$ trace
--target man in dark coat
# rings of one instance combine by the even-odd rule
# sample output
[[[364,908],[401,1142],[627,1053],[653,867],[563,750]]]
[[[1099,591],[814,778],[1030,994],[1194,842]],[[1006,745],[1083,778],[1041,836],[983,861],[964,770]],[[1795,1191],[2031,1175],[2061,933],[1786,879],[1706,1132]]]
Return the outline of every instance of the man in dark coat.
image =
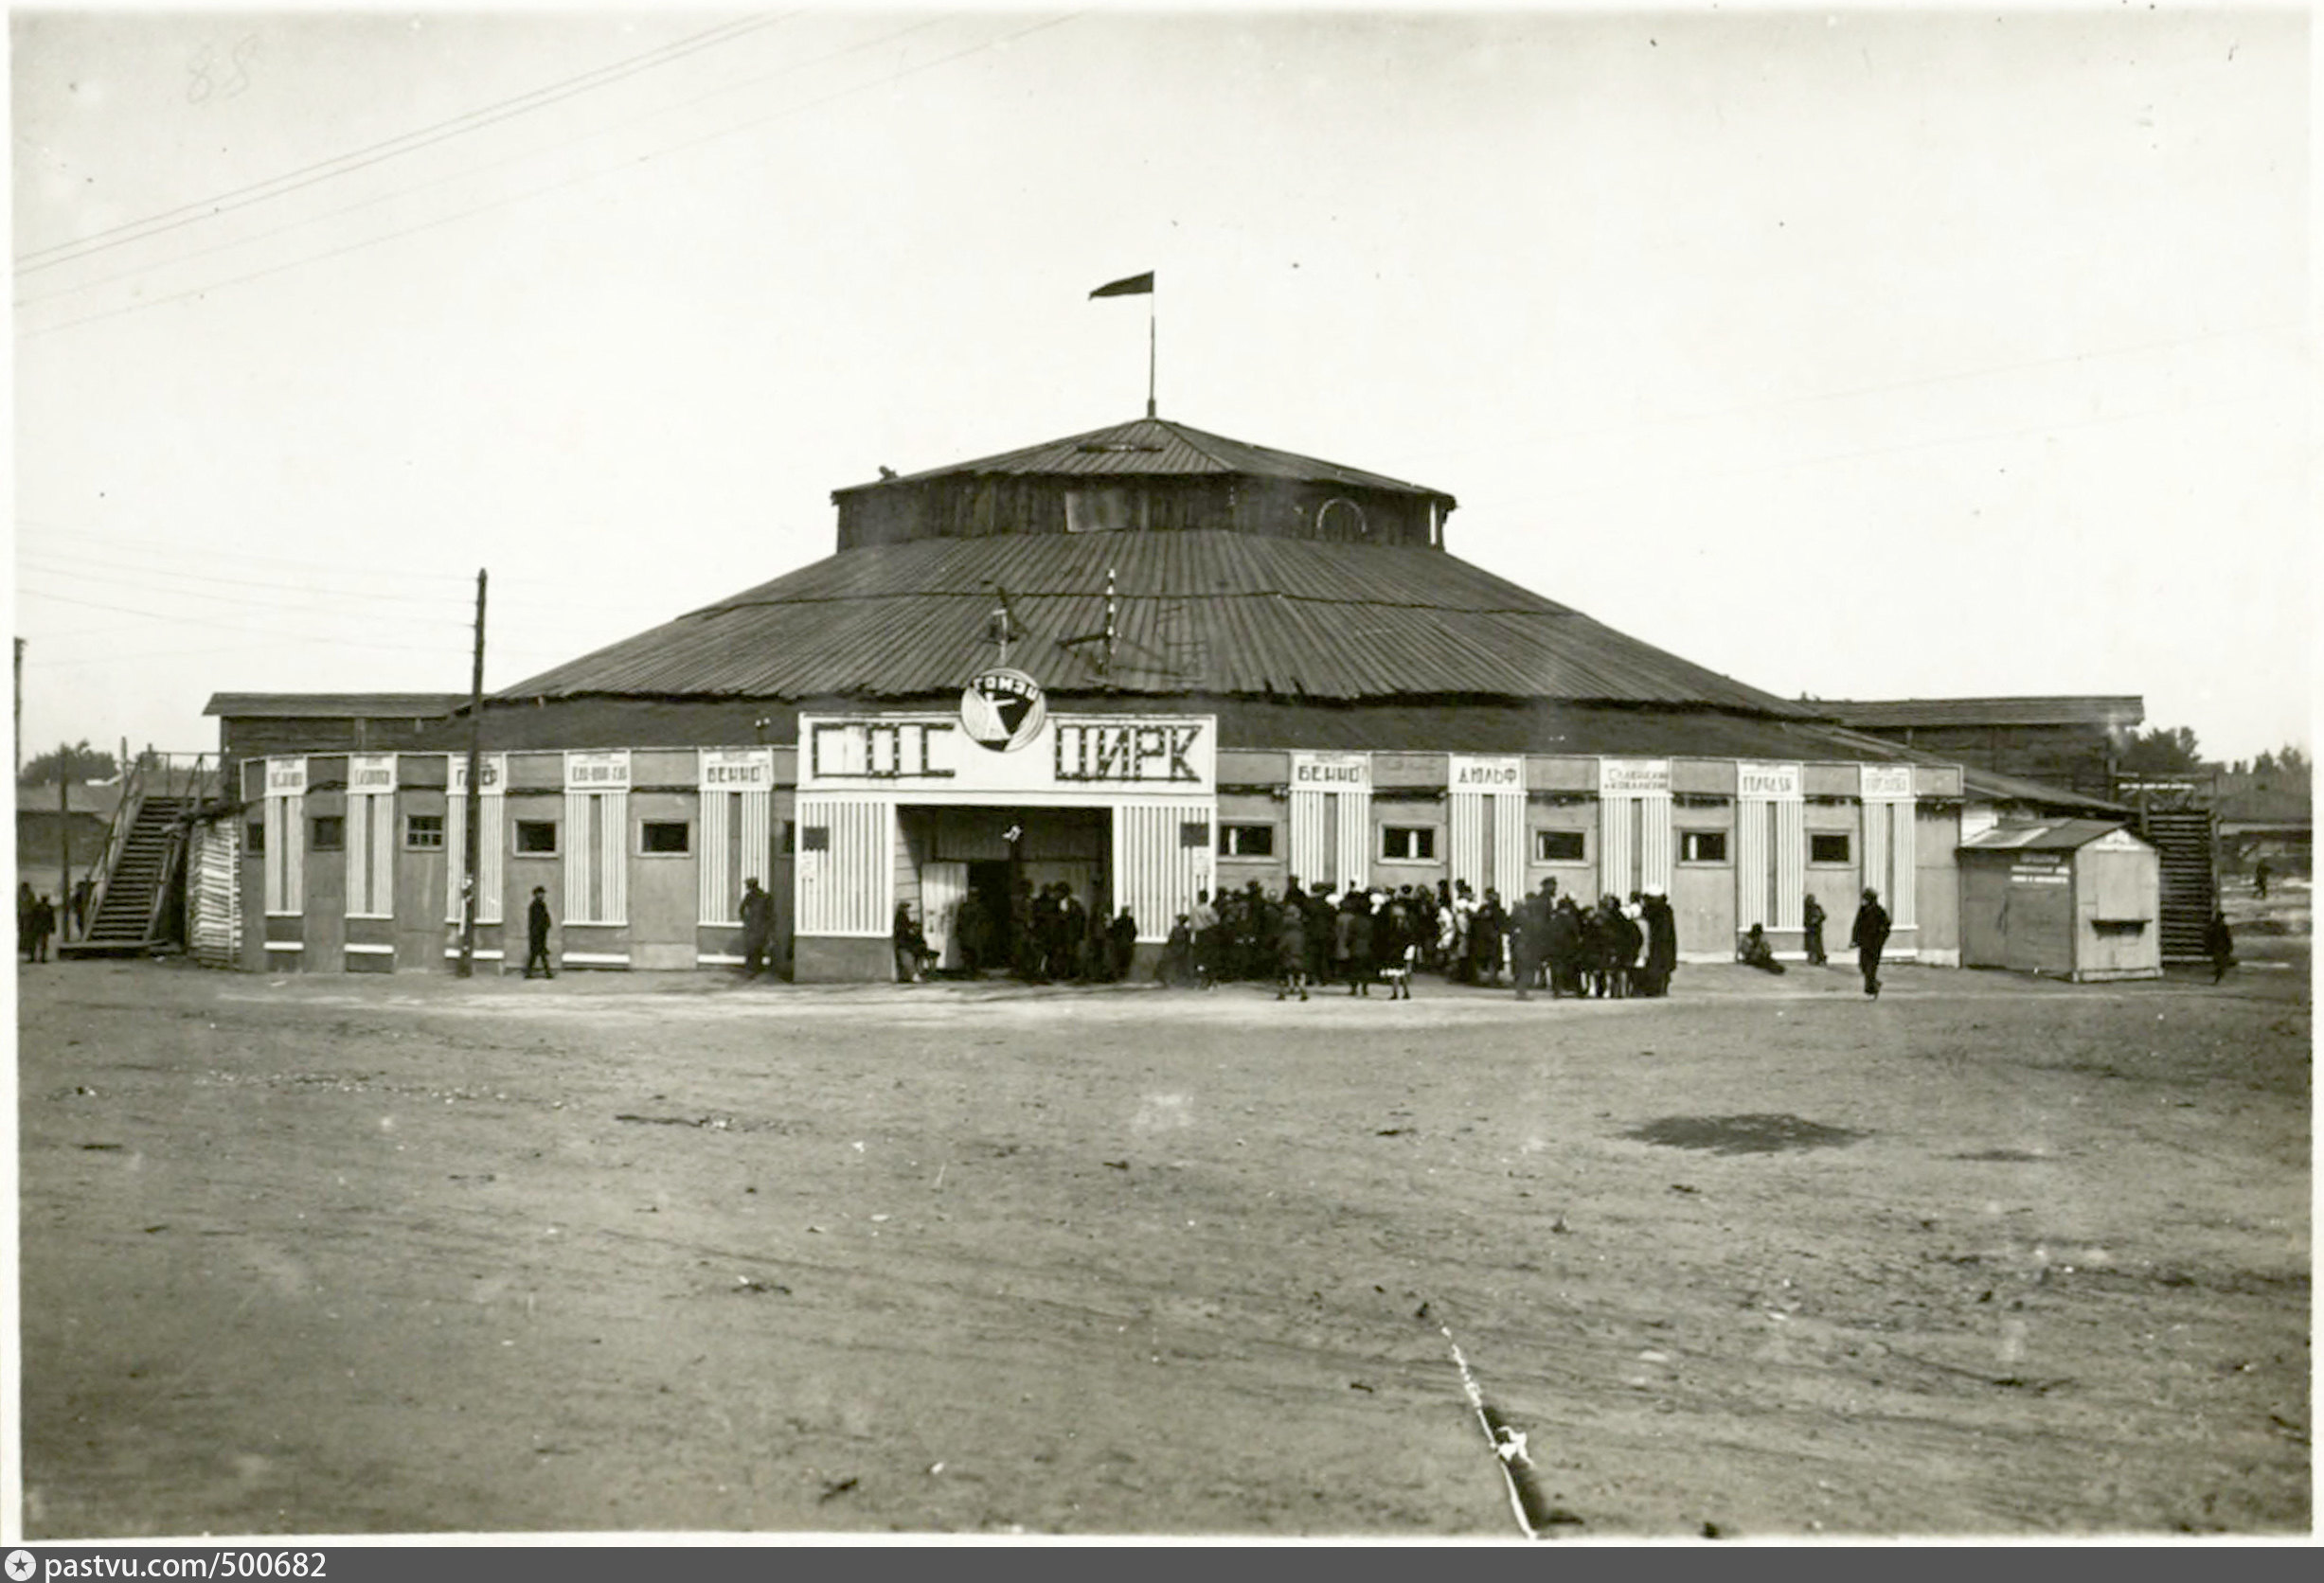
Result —
[[[742,928],[743,966],[744,977],[756,978],[766,969],[773,930],[773,898],[761,888],[756,877],[745,878],[740,912]]]
[[[32,910],[31,922],[31,961],[45,962],[48,958],[48,942],[56,928],[57,909],[45,893],[37,898]]]
[[[1127,978],[1134,956],[1137,929],[1132,911],[1126,904],[1112,921],[1109,930],[1107,966],[1107,976],[1110,981],[1118,982]]]
[[[1647,894],[1643,903],[1643,919],[1647,938],[1643,988],[1647,995],[1656,997],[1666,996],[1677,964],[1677,947],[1674,914],[1667,897],[1659,892]]]
[[[1470,945],[1473,982],[1497,984],[1509,918],[1496,889],[1488,887],[1472,921]]]
[[[2205,949],[2214,967],[2214,984],[2221,983],[2233,961],[2233,941],[2232,933],[2223,911],[2215,910],[2205,934]]]
[[[1557,899],[1546,924],[1545,952],[1548,964],[1550,987],[1553,997],[1583,994],[1582,970],[1582,921],[1579,906],[1570,896]]]
[[[1511,918],[1510,945],[1516,1000],[1528,1000],[1546,955],[1549,922],[1554,907],[1555,880],[1545,880],[1540,890],[1520,899]]]
[[[1812,965],[1824,966],[1828,959],[1822,933],[1827,915],[1819,901],[1812,895],[1805,898],[1803,908],[1804,949],[1807,960]]]
[[[1879,975],[1880,957],[1890,932],[1890,916],[1880,904],[1876,890],[1867,887],[1853,923],[1850,944],[1858,952],[1866,996],[1876,999],[1880,991]]]
[[[550,978],[555,976],[549,956],[549,934],[552,923],[545,887],[535,886],[527,911],[527,951],[523,975],[528,979],[534,977],[536,963],[544,975]]]

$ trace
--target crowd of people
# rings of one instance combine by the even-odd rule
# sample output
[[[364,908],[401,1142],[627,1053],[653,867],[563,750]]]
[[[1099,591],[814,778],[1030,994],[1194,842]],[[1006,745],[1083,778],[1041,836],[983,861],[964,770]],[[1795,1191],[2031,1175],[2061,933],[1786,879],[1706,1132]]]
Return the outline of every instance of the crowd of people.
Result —
[[[1278,999],[1307,999],[1325,988],[1408,999],[1414,970],[1435,971],[1453,982],[1492,988],[1507,983],[1520,1001],[1542,989],[1558,998],[1666,997],[1678,966],[1676,920],[1668,898],[1658,889],[1602,896],[1593,902],[1560,893],[1554,878],[1509,907],[1492,886],[1477,895],[1466,881],[1308,890],[1295,875],[1279,894],[1268,894],[1256,880],[1214,898],[1207,889],[1171,929],[1156,974],[1167,984],[1208,989],[1232,982],[1272,984]],[[1120,981],[1130,976],[1139,929],[1131,911],[1087,907],[1065,881],[1035,888],[1022,881],[1010,913],[1000,916],[974,891],[962,899],[952,920],[956,967],[969,977],[1001,969],[1028,983]],[[937,970],[938,959],[910,903],[901,903],[894,914],[893,943],[898,980],[917,983]],[[1878,996],[1880,956],[1889,931],[1886,914],[1868,889],[1851,934],[1868,996]],[[1739,944],[1738,960],[1774,973],[1785,970],[1757,922]],[[1816,906],[1807,934],[1809,961],[1821,964],[1823,911]]]

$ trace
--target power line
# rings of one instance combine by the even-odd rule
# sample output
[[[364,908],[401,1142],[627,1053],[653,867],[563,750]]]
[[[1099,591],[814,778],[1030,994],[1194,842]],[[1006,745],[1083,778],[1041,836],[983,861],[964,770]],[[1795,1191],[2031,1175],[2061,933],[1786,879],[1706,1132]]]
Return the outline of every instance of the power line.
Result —
[[[32,273],[134,242],[277,196],[520,116],[791,19],[796,12],[729,23],[621,61],[321,162],[83,237],[18,255],[15,261],[20,273]]]
[[[448,596],[353,591],[321,587],[310,582],[283,582],[212,577],[160,567],[137,567],[134,573],[191,582],[285,592],[306,596],[411,603],[449,607],[456,602]],[[27,569],[46,575],[148,588],[152,591],[192,597],[231,598],[161,585],[138,583],[134,576],[123,576],[118,569],[105,578],[77,570],[71,558],[47,551],[20,549],[19,558]],[[255,600],[234,600],[245,603],[259,603]],[[45,560],[58,564],[42,565]]]
[[[185,539],[164,540],[151,539],[41,519],[19,517],[19,525],[45,528],[71,536],[76,540],[94,540],[139,549],[198,558],[205,562],[220,558],[349,574],[344,566],[300,559],[229,549],[206,543],[189,544]],[[414,580],[462,583],[467,579],[451,574],[366,566],[359,573],[366,579],[386,577]]]
[[[219,253],[241,248],[318,224],[566,149],[745,88],[874,47],[938,25],[941,18],[913,24],[901,29],[734,83],[596,129],[450,172],[252,234],[188,250],[115,274],[97,277],[39,295],[14,299],[19,309],[54,301]]]
[[[537,198],[707,142],[807,112],[1002,45],[1075,19],[1080,13],[1071,13],[1005,34],[931,61],[785,109],[635,157],[628,165],[583,172],[559,182],[498,199],[419,224],[350,242],[343,246],[169,295],[147,299],[33,330],[20,331],[20,340],[36,339],[76,328],[197,297],[382,243],[426,232],[501,207]]]
[[[247,633],[250,630],[249,623],[235,623],[84,600],[31,588],[19,588],[20,595],[45,601],[174,623]],[[279,641],[287,643],[331,644],[427,653],[438,652],[436,649],[412,645],[377,643],[337,635],[282,634]]]

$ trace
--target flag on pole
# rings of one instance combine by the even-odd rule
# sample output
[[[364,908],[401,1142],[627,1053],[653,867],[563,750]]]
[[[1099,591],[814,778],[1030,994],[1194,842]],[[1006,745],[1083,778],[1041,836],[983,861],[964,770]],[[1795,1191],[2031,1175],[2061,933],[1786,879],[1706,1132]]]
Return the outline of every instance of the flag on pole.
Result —
[[[1090,299],[1123,295],[1153,294],[1154,290],[1154,273],[1149,272],[1117,280],[1101,286],[1090,293]]]

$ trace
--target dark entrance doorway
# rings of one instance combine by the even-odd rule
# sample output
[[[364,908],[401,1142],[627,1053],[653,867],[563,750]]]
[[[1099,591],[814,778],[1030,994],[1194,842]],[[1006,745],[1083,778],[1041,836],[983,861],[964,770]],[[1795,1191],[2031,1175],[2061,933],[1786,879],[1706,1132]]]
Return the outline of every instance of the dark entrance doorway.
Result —
[[[971,861],[968,864],[968,891],[975,900],[979,928],[963,940],[966,959],[978,973],[1009,968],[1021,921],[1015,916],[1011,862],[1004,860]]]

